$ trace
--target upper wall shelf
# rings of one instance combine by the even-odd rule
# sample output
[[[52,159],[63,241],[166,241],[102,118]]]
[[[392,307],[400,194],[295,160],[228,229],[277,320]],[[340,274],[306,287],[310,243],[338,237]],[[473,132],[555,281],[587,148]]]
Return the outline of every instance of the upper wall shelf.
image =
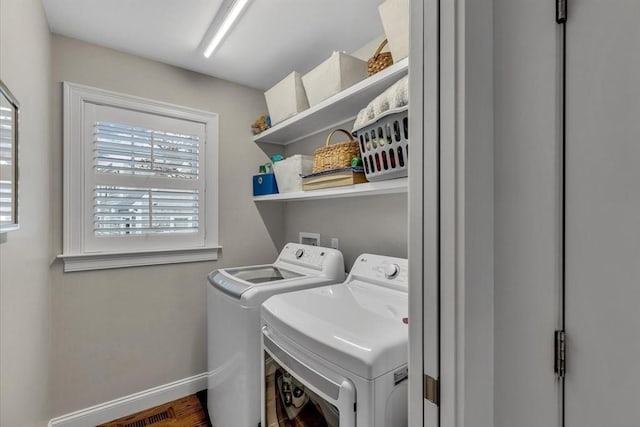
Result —
[[[272,201],[281,202],[307,200],[330,199],[348,197],[370,196],[375,195],[402,193],[407,193],[408,189],[408,178],[400,178],[383,181],[362,183],[354,185],[306,191],[302,191],[259,196],[254,196],[253,201]]]
[[[327,130],[345,122],[354,119],[359,111],[363,108],[374,98],[396,81],[408,73],[408,57],[382,71],[356,84],[312,107],[288,119],[257,135],[252,139],[257,143],[270,143],[282,145],[287,145],[298,141],[307,137]]]

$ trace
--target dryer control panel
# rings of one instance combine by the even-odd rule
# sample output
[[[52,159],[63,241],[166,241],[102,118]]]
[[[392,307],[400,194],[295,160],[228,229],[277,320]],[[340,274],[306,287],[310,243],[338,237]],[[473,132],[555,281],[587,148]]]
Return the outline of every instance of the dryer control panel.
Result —
[[[371,254],[363,254],[358,256],[354,264],[350,273],[349,278],[354,278],[401,290],[408,291],[408,260],[403,258],[390,257]]]
[[[286,243],[275,263],[286,262],[300,266],[322,271],[328,270],[341,269],[344,271],[344,263],[342,253],[338,250],[330,248],[293,243]]]

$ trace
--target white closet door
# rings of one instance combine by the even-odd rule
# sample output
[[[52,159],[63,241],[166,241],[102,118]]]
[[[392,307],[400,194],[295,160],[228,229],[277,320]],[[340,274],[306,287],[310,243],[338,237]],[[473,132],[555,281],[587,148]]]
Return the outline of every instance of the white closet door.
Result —
[[[553,1],[519,0],[494,0],[494,166],[495,228],[494,403],[495,427],[561,427],[561,389],[553,371],[553,333],[560,325],[561,301],[561,285],[559,277],[560,242],[559,179],[557,116],[560,26],[555,23],[555,6]]]
[[[566,227],[566,296],[565,309],[568,353],[565,386],[565,427],[635,427],[640,425],[640,0],[577,0],[569,2],[569,19],[567,25],[567,102]]]

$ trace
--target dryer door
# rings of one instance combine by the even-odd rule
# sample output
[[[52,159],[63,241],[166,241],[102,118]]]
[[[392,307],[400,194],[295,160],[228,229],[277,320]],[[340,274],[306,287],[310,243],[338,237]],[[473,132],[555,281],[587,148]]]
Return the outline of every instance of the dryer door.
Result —
[[[286,350],[270,336],[268,329],[263,328],[263,368],[262,401],[263,407],[262,426],[276,426],[280,427],[292,425],[301,426],[355,427],[356,411],[356,389],[351,381],[336,374],[323,373],[296,357]]]

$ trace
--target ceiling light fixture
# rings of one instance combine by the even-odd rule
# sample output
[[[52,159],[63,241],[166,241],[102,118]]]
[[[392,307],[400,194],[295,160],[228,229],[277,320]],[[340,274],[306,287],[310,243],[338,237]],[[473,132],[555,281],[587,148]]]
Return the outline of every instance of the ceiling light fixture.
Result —
[[[204,52],[204,57],[209,58],[213,52],[219,45],[225,36],[231,28],[249,2],[249,0],[236,0],[231,7],[224,20],[212,38]]]

